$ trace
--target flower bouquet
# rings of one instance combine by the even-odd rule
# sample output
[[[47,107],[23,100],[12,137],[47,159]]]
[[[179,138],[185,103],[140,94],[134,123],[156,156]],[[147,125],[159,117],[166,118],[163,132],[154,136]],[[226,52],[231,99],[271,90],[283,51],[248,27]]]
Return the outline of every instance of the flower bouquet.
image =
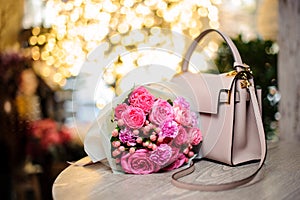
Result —
[[[157,172],[169,171],[180,167],[186,164],[190,159],[200,156],[200,145],[202,140],[202,136],[200,126],[200,113],[194,112],[196,103],[192,101],[192,95],[184,88],[175,83],[167,82],[157,82],[155,83],[149,83],[137,86],[117,96],[98,113],[97,118],[90,127],[84,137],[84,147],[85,151],[93,163],[97,162],[101,162],[111,168],[114,174],[124,173],[133,174],[149,174]]]
[[[189,102],[183,97],[177,97],[173,100],[160,98],[155,96],[151,93],[143,86],[139,86],[134,89],[123,102],[117,105],[114,109],[114,116],[112,122],[115,123],[115,127],[111,132],[111,155],[115,162],[118,169],[126,173],[135,174],[148,174],[160,171],[169,171],[180,167],[189,161],[195,154],[194,148],[199,145],[202,140],[202,135],[198,125],[199,117],[196,112],[191,111]]]
[[[97,146],[97,151],[102,150],[106,153],[105,157],[108,159],[110,166],[114,171],[132,174],[148,174],[161,171],[169,171],[180,167],[186,163],[198,153],[199,145],[202,140],[202,135],[199,126],[199,115],[191,110],[190,104],[183,96],[177,96],[153,85],[137,86],[125,95],[118,98],[113,104],[106,106],[100,115],[98,119],[98,124],[100,127],[100,135],[90,135],[85,142],[87,153],[93,158],[96,153],[92,147],[99,136],[102,144]]]

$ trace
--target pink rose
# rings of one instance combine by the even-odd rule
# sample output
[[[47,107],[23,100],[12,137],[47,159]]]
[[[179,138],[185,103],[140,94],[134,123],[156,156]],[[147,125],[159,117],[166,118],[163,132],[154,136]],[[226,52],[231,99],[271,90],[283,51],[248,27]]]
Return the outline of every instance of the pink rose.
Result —
[[[202,140],[202,134],[200,130],[200,129],[194,127],[189,129],[189,134],[191,137],[191,144],[194,145],[198,145]]]
[[[169,145],[165,144],[162,144],[158,146],[156,150],[152,151],[150,155],[150,160],[159,165],[160,166],[164,166],[170,159],[172,155],[172,149]]]
[[[126,173],[135,174],[148,174],[159,171],[160,167],[149,158],[149,151],[144,149],[138,149],[140,150],[136,150],[133,154],[129,153],[126,154],[121,157],[121,164],[123,169]]]
[[[177,136],[179,130],[178,125],[175,121],[171,120],[167,120],[161,125],[160,129],[161,127],[161,133],[160,131],[159,136],[165,138],[165,137],[174,138]]]
[[[129,104],[135,107],[141,108],[145,113],[148,113],[151,109],[154,102],[155,98],[147,89],[141,86],[137,88],[130,94],[129,99]]]
[[[115,119],[117,120],[121,119],[121,116],[123,112],[127,109],[128,105],[124,103],[117,105],[117,107],[115,108],[115,112],[114,116],[115,114]]]
[[[154,103],[151,111],[149,115],[149,121],[159,126],[160,125],[166,120],[169,119],[173,119],[174,117],[174,112],[172,106],[165,100],[161,99],[157,99]]]
[[[186,160],[186,156],[182,153],[180,153],[175,161],[171,164],[164,168],[163,169],[163,170],[168,171],[170,171],[176,169],[180,167],[184,164]]]
[[[179,126],[179,130],[177,136],[174,138],[173,142],[175,146],[180,146],[188,143],[189,139],[187,132],[185,128],[181,126]]]
[[[128,106],[126,110],[122,112],[121,117],[121,118],[124,122],[127,127],[134,129],[138,129],[142,127],[146,119],[146,118],[145,114],[143,110],[139,108],[131,106]]]
[[[180,109],[179,107],[175,107],[174,109],[175,115],[175,121],[184,126],[192,126],[193,120],[193,118],[189,109]]]

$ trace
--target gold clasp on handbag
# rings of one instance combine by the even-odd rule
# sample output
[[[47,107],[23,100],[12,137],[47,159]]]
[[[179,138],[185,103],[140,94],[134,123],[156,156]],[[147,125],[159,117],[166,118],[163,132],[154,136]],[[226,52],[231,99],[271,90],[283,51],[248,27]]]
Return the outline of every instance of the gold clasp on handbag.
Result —
[[[252,85],[251,84],[248,79],[249,75],[248,73],[252,74],[251,70],[250,72],[250,67],[247,65],[246,64],[247,68],[245,66],[245,71],[239,72],[238,72],[235,70],[231,71],[226,74],[226,76],[234,76],[238,75],[238,79],[241,79],[240,85],[242,89],[247,88]],[[230,96],[230,92],[229,91],[228,96]]]
[[[249,80],[245,79],[247,80],[242,80],[240,83],[240,85],[242,89],[246,88],[250,88],[248,87],[251,86],[251,82],[250,84]]]
[[[239,79],[241,79],[241,80],[240,84],[241,88],[245,89],[243,88],[250,88],[248,87],[252,85],[251,84],[249,80],[248,81],[249,77],[248,78],[249,74],[247,74],[247,72],[250,73],[247,71],[248,72],[244,71],[244,72],[240,72]]]

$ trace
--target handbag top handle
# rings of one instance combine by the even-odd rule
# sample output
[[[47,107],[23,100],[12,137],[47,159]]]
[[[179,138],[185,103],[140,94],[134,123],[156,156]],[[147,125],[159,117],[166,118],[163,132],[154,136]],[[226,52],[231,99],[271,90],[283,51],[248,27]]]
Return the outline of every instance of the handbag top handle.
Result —
[[[244,64],[242,61],[241,57],[235,45],[231,39],[226,35],[218,30],[214,29],[208,29],[204,31],[198,36],[194,39],[187,52],[184,59],[183,60],[182,68],[182,72],[187,72],[190,60],[190,59],[194,51],[198,44],[202,39],[205,36],[209,33],[214,32],[218,33],[225,41],[229,47],[233,55],[234,61],[234,67],[238,72],[244,70],[245,68],[249,68],[249,66]]]

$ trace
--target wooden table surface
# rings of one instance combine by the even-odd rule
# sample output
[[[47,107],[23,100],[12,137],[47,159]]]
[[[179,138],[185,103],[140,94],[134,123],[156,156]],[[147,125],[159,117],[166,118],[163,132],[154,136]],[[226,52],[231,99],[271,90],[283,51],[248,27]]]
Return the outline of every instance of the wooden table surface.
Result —
[[[113,174],[110,169],[101,163],[98,163],[83,167],[71,165],[61,172],[54,182],[52,190],[53,198],[59,200],[79,200],[83,199],[92,200],[125,200],[129,199],[133,200],[162,199],[162,200],[171,199],[179,200],[186,199],[203,199],[208,200],[219,199],[267,199],[274,200],[289,199],[293,200],[300,199],[300,142],[295,142],[280,141],[277,146],[268,149],[267,159],[264,167],[262,173],[264,177],[257,183],[227,191],[213,192],[191,191],[183,189],[177,188],[171,184],[171,176],[175,171],[164,173],[159,173],[148,175],[137,175]],[[181,180],[205,183],[219,183],[238,179],[244,177],[256,168],[255,164],[231,169],[227,166],[218,165],[207,161],[202,161],[197,163],[195,172]],[[77,162],[88,162],[90,158],[86,157]]]

